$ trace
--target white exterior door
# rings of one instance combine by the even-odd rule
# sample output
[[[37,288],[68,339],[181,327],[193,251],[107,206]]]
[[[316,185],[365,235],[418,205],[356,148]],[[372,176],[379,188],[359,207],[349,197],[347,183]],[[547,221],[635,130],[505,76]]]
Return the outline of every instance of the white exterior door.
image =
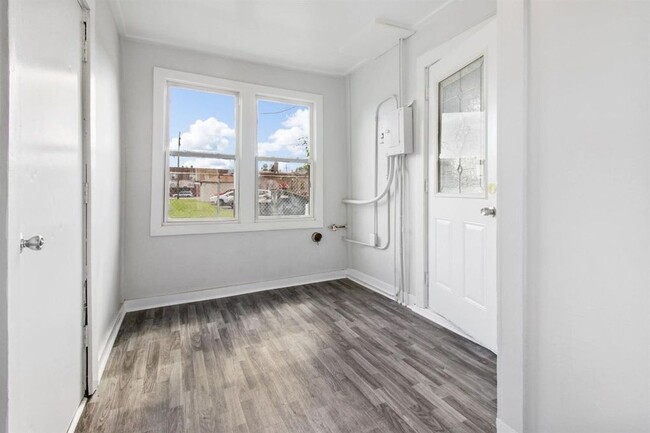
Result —
[[[497,346],[496,249],[496,215],[482,215],[496,210],[496,22],[491,22],[469,37],[428,68],[429,182],[429,295],[428,308],[451,323],[482,345],[496,352]]]
[[[85,383],[85,352],[83,340],[83,271],[82,48],[82,10],[76,0],[18,0],[10,2],[10,137],[9,160],[9,283],[8,290],[9,312],[9,431],[19,433],[62,433],[67,430],[84,395]],[[43,235],[45,243],[41,251],[26,248],[20,252],[20,233],[27,239],[35,235]]]

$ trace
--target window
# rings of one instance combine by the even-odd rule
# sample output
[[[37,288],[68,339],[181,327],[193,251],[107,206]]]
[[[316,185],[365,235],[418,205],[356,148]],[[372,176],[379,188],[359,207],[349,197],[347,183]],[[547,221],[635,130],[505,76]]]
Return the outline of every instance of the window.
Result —
[[[190,220],[235,220],[236,204],[236,154],[237,144],[236,123],[238,94],[208,91],[173,85],[168,88],[168,99],[169,115],[168,119],[169,155],[166,173],[168,181],[168,199],[166,203],[166,216],[168,221]]]
[[[439,83],[439,117],[438,182],[438,193],[456,196],[485,196],[485,178],[486,140],[483,73],[483,58],[481,57]]]
[[[310,152],[311,106],[282,101],[260,99],[257,106],[258,126],[257,141],[258,199],[257,214],[258,218],[289,217],[311,216],[311,167]]]
[[[154,72],[154,108],[152,161],[151,235],[165,235],[322,227],[322,157],[322,96],[156,68]]]

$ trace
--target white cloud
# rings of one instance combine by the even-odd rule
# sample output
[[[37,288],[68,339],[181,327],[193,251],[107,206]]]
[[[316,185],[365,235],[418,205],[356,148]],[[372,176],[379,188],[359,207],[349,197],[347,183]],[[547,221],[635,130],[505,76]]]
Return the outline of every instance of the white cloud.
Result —
[[[197,120],[190,127],[189,132],[181,133],[181,150],[204,151],[223,152],[229,147],[229,139],[235,137],[235,131],[225,123],[218,120],[214,117],[203,120]],[[170,144],[170,149],[175,150],[178,143],[177,138],[172,138]]]
[[[310,116],[309,109],[298,109],[295,113],[286,119],[282,124],[283,128],[277,130],[269,136],[267,141],[258,144],[258,154],[261,156],[276,156],[287,150],[292,156],[299,157],[306,156],[305,148],[303,139],[310,136]]]

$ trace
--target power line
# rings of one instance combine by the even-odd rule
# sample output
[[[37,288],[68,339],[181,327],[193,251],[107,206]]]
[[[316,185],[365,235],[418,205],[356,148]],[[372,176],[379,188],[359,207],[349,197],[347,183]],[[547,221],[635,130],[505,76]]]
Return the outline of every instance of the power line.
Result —
[[[299,106],[295,105],[286,109],[274,112],[265,112],[259,114],[264,115],[280,114],[288,111],[298,107]]]

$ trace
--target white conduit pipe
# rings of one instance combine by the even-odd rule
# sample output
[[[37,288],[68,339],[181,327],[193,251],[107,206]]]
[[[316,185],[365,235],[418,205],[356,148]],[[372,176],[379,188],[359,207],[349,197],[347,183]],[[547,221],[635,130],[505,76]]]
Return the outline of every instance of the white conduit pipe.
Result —
[[[404,196],[405,190],[404,186],[405,182],[405,155],[400,155],[397,162],[399,165],[399,176],[398,180],[399,186],[399,202],[397,196],[398,191],[396,190],[396,208],[399,203],[399,220],[397,209],[395,213],[395,218],[396,222],[395,227],[396,232],[395,237],[397,242],[397,234],[399,226],[399,260],[397,260],[398,248],[398,243],[394,248],[394,262],[399,263],[399,274],[393,275],[397,281],[397,292],[395,296],[396,300],[406,306],[405,268],[404,249]],[[404,39],[400,38],[398,46],[398,62],[399,82],[398,103],[401,108],[403,105],[404,94],[403,51]]]
[[[375,111],[374,146],[375,144],[374,159],[375,168],[374,189],[374,193],[376,197],[378,191],[379,153],[379,115],[381,107],[387,102],[394,98],[397,108],[399,108],[399,100],[396,95],[392,95],[385,99],[378,104]],[[378,208],[376,202],[373,207],[373,233],[377,234],[379,229],[378,218]],[[389,208],[390,202],[390,193],[387,204],[387,211],[388,219],[390,219],[390,212]],[[390,239],[390,223],[387,227],[388,234],[387,239]],[[390,167],[387,168],[386,178],[388,178],[390,171]],[[386,245],[388,245],[387,241]]]
[[[382,199],[383,197],[387,195],[389,191],[394,178],[394,165],[393,158],[389,158],[388,163],[388,179],[384,189],[381,193],[375,197],[371,199],[364,200],[346,199],[343,200],[343,203],[353,205],[367,205],[376,203]]]
[[[381,200],[383,196],[387,196],[387,230],[386,243],[383,245],[378,245],[371,243],[364,242],[344,237],[344,241],[355,244],[374,248],[380,250],[386,250],[390,244],[390,224],[391,220],[390,203],[390,189],[394,176],[394,171],[397,164],[388,157],[387,178],[387,184],[384,192],[378,197],[378,175],[379,153],[379,113],[382,106],[387,102],[393,99],[399,108],[399,101],[397,95],[392,95],[383,100],[377,105],[375,113],[375,162],[375,170],[374,189],[375,195],[374,199],[364,200],[345,199],[342,203],[353,205],[359,205],[374,204],[373,208],[374,226],[373,232],[377,237],[378,229],[378,217],[377,202]]]
[[[396,164],[392,163],[390,158],[389,160],[389,180],[386,186],[387,206],[387,229],[386,242],[382,245],[377,245],[372,243],[368,243],[344,237],[344,241],[354,244],[370,247],[379,250],[385,250],[389,247],[391,240],[391,222],[390,199],[390,187],[392,182],[394,178],[394,171],[396,168]],[[377,201],[374,201],[375,205],[375,217],[376,215],[376,205]],[[377,228],[375,228],[375,237],[377,232]]]

